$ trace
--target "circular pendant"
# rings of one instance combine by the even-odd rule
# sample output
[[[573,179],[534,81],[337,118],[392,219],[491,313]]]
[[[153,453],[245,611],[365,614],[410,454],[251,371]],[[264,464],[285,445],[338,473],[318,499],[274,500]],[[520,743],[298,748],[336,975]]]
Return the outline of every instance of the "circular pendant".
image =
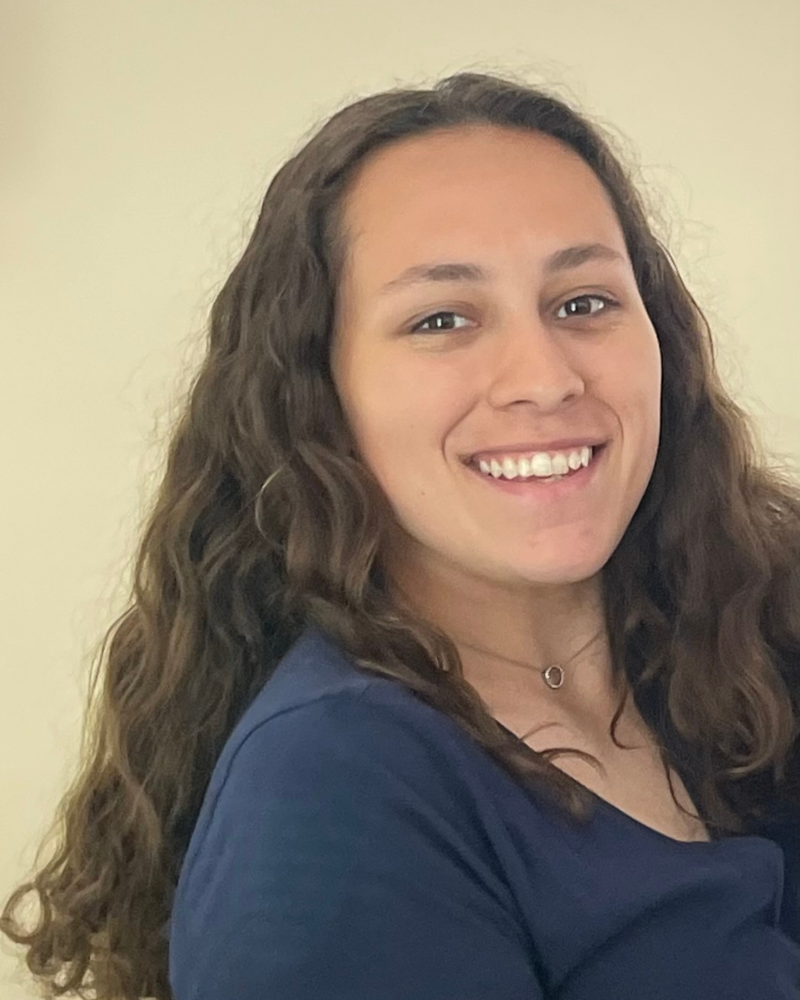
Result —
[[[556,665],[551,665],[543,671],[543,676],[546,684],[552,689],[557,689],[561,687],[563,682],[563,672],[560,666]]]

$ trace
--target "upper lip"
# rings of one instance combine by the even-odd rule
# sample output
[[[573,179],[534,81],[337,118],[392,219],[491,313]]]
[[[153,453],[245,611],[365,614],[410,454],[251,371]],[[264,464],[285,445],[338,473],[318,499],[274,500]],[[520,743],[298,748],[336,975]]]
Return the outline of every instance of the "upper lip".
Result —
[[[468,464],[478,457],[500,454],[510,454],[519,453],[532,454],[538,452],[562,452],[569,451],[586,446],[597,447],[606,443],[607,439],[591,437],[576,439],[558,439],[547,442],[527,442],[510,444],[478,450],[464,457],[464,462]]]

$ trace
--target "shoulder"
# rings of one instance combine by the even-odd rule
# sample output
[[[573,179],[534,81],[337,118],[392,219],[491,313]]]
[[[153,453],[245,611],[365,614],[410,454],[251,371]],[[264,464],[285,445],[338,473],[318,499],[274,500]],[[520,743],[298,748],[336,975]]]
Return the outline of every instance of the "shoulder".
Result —
[[[430,783],[439,789],[463,782],[486,766],[497,767],[451,716],[424,701],[399,680],[380,677],[360,669],[326,634],[310,626],[301,634],[237,724],[219,755],[207,794],[213,798],[232,780],[246,780],[247,773],[262,782],[294,780],[298,784],[338,765],[330,780],[341,784],[379,775],[385,783],[394,773],[415,784]]]
[[[416,705],[376,679],[359,689],[328,693],[269,715],[240,733],[203,806],[179,877],[170,932],[171,973],[177,995],[203,997],[343,997],[539,996],[524,924],[512,889],[491,845],[468,769],[459,766],[458,735],[449,731],[453,720],[423,704]]]
[[[295,789],[309,788],[317,792],[323,778],[327,789],[335,787],[374,796],[379,787],[396,791],[412,786],[429,798],[445,803],[451,801],[454,786],[465,784],[469,772],[461,765],[481,751],[449,716],[417,698],[398,683],[376,678],[359,687],[326,693],[261,718],[231,741],[216,783],[218,792],[225,786],[256,784],[276,791],[290,783]]]

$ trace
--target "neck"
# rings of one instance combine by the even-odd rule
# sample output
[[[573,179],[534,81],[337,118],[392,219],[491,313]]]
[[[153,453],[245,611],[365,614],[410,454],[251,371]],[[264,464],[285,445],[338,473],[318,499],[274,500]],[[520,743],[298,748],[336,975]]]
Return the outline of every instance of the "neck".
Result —
[[[457,647],[462,663],[464,676],[498,718],[530,717],[553,708],[589,725],[604,728],[619,703],[621,678],[614,678],[602,604],[600,575],[577,584],[510,589],[493,581],[467,580],[453,568],[439,567],[435,586],[425,584],[428,576],[417,567],[413,578],[401,573],[396,563],[391,579],[393,592],[398,600],[448,635]],[[554,663],[563,669],[563,684],[555,690],[546,684],[541,672]]]

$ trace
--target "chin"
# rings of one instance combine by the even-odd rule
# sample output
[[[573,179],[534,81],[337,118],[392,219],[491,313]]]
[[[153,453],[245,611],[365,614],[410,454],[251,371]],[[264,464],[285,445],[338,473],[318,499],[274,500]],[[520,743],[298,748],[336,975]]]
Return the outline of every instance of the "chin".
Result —
[[[490,576],[504,583],[528,584],[532,586],[567,586],[585,582],[597,576],[610,557],[610,553],[592,554],[582,553],[571,558],[564,552],[555,552],[549,557],[540,550],[536,555],[525,558],[518,552],[506,561],[500,561],[496,552],[491,556],[491,562],[487,567]]]

